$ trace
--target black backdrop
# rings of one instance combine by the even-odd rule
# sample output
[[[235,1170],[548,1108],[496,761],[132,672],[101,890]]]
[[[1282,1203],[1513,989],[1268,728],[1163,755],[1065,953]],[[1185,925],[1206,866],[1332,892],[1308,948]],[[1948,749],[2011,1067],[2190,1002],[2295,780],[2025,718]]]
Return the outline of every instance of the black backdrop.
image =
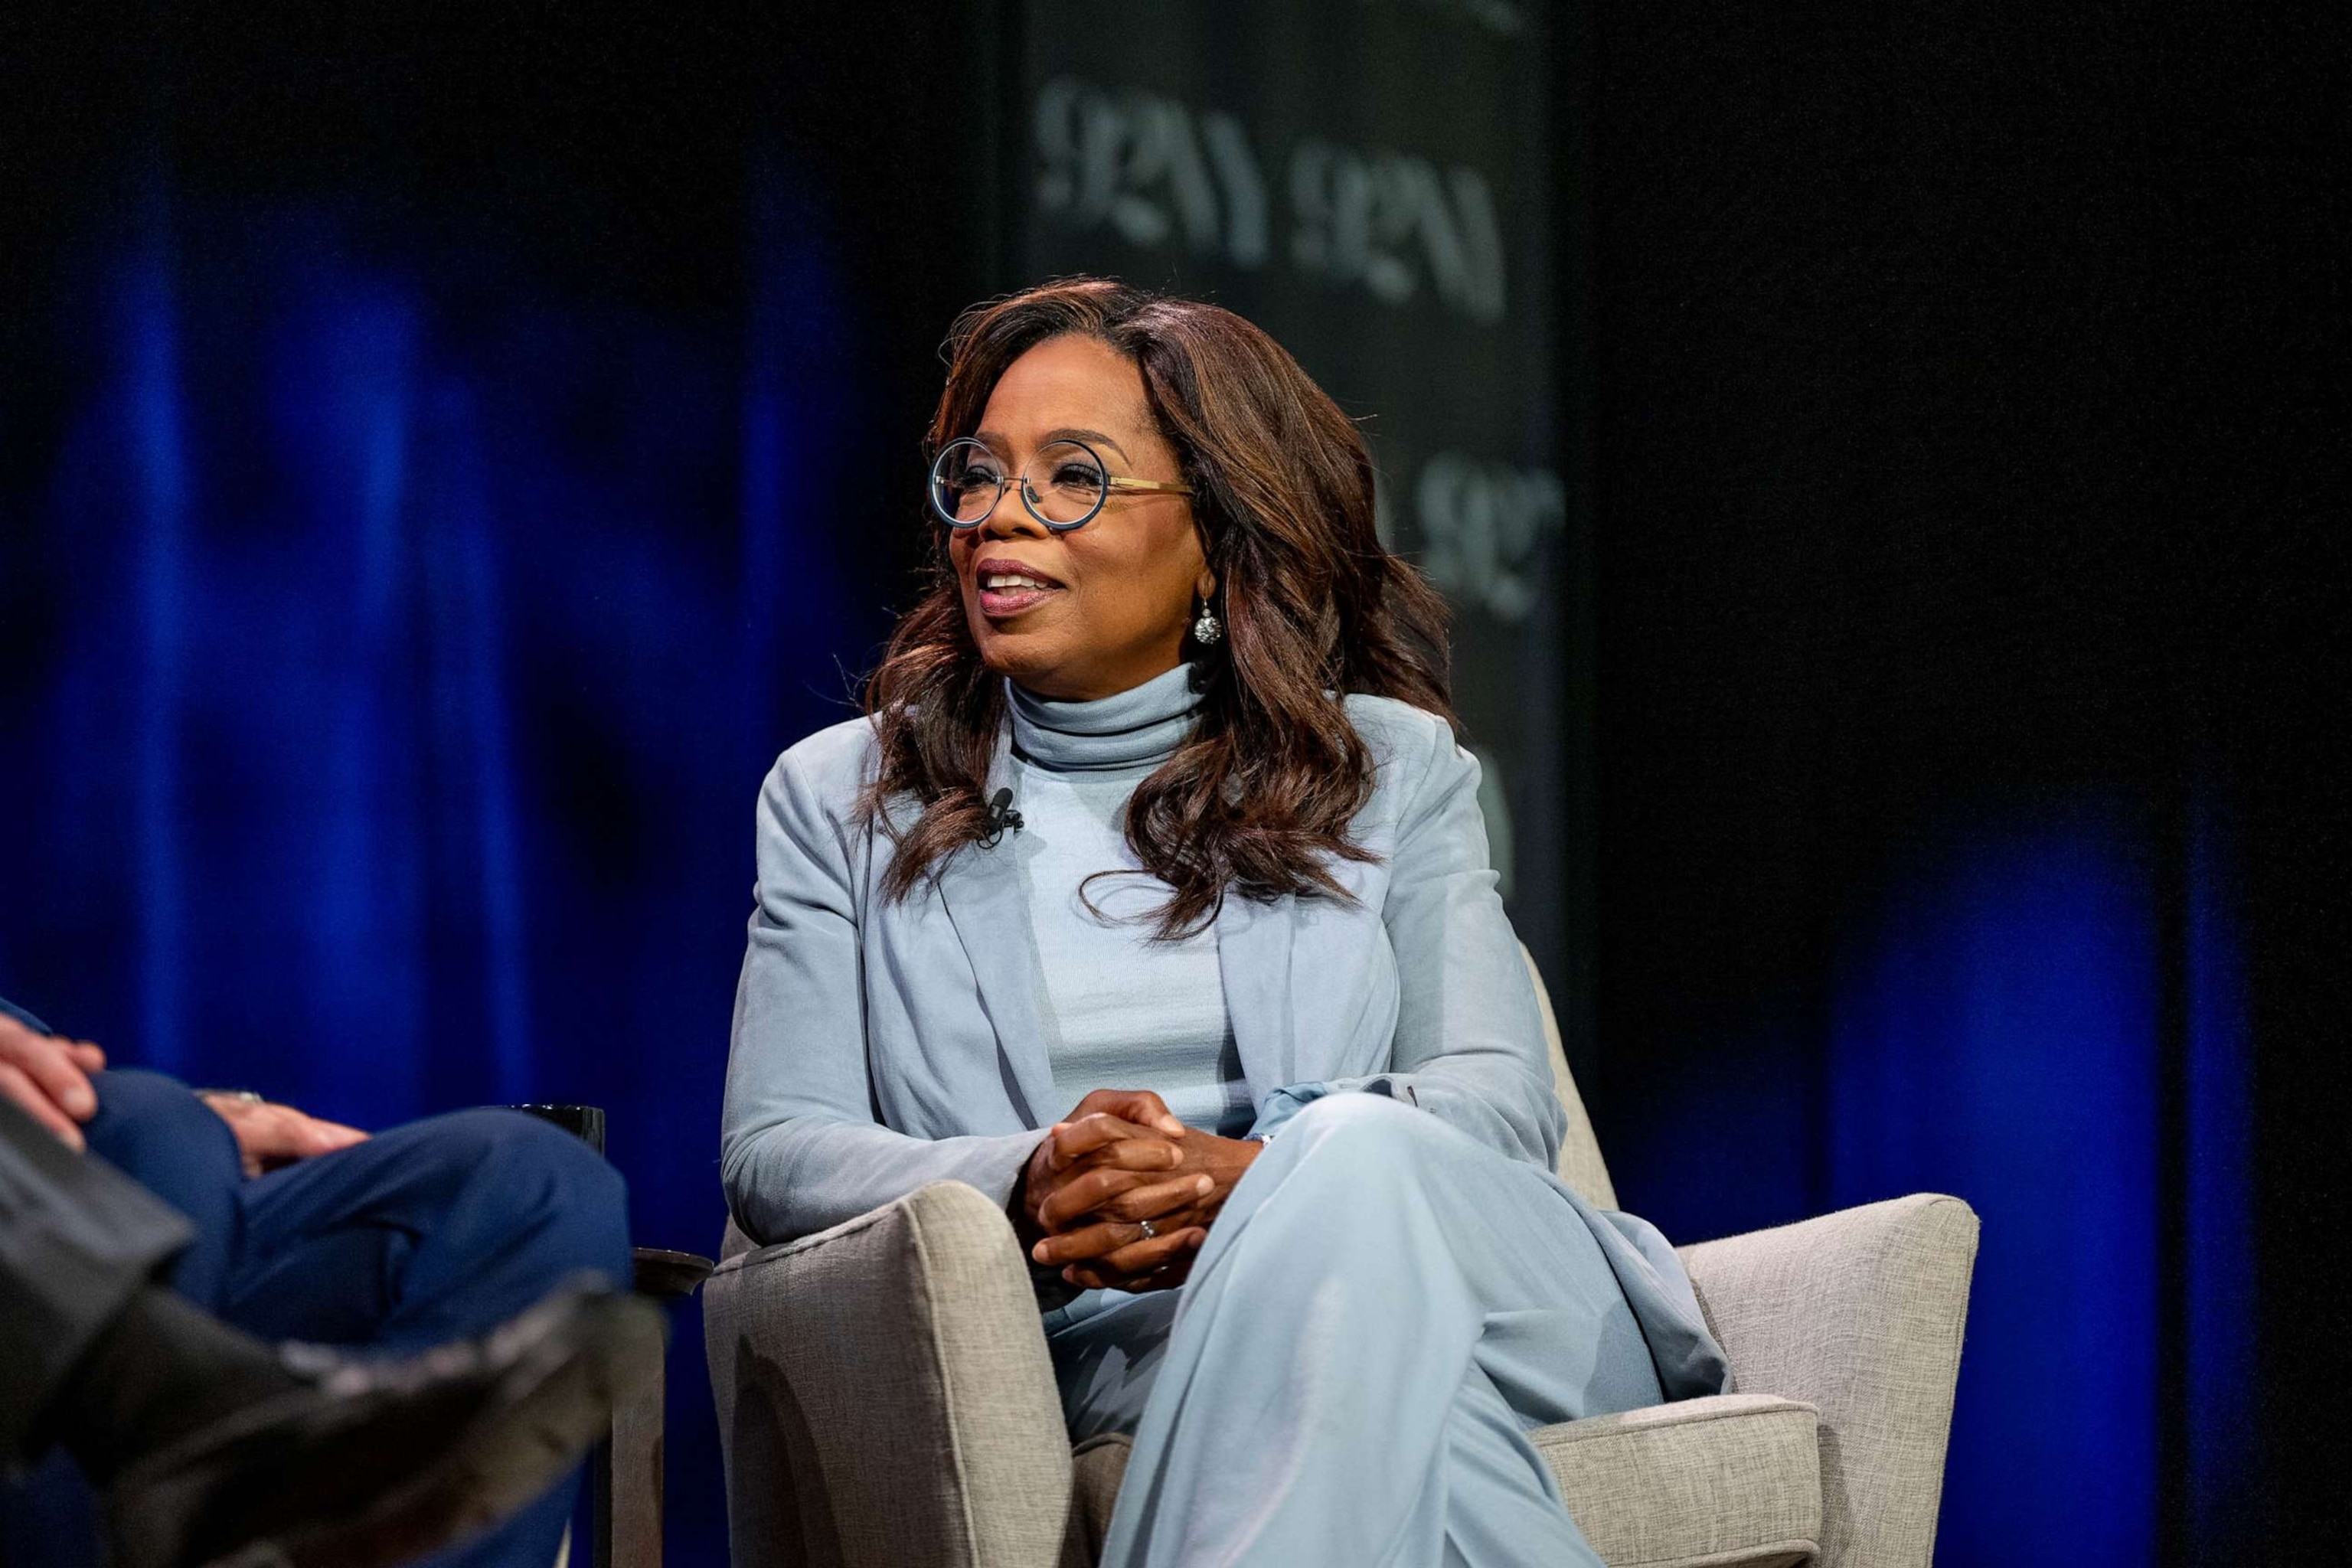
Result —
[[[2342,186],[2318,151],[2337,92],[2330,28],[2273,11],[2217,5],[1686,9],[1596,5],[1590,54],[1598,635],[1600,1122],[1636,1204],[1676,1234],[1788,1217],[1856,1195],[1858,1117],[1899,1119],[1914,1149],[1982,1148],[1968,1193],[1987,1216],[1940,1559],[2275,1561],[2343,1516],[2312,1372],[2344,1344],[2330,1215],[2339,1211],[2346,866],[2339,728],[2347,598],[2336,510],[2345,433],[2340,364],[2322,343],[2344,300]],[[2067,1266],[2128,1231],[2143,1248],[2144,1310]],[[2136,994],[2141,1042],[2088,1071],[2078,1043]],[[2144,1420],[2143,1480],[2061,1459],[2050,1434],[2072,1427],[2088,1453],[2128,1448]],[[2021,1001],[2007,942],[2045,939],[2021,964],[2081,994]],[[1948,1030],[1969,1047],[1907,1077],[1886,1064]],[[2106,1399],[2137,1412],[2101,1432],[2076,1406]],[[2152,1351],[2113,1377],[2113,1343],[2146,1332]],[[2084,844],[2105,844],[2107,868],[2080,904]],[[1989,1384],[2008,1340],[2051,1342]],[[2120,1528],[2127,1492],[2153,1507],[2146,1531]]]
[[[1560,758],[1561,859],[1589,869],[1591,979],[1561,999],[1591,1018],[1587,1091],[1628,1204],[1691,1238],[1927,1184],[1959,1189],[1988,1215],[1942,1542],[1945,1561],[2259,1559],[2252,1522],[2341,1514],[2320,1412],[2342,1357],[2344,1298],[2331,1291],[2345,905],[2337,727],[2346,579],[2323,506],[2340,489],[2341,386],[2319,335],[2341,312],[2341,195],[2315,150],[2332,102],[2321,30],[2217,7],[2022,6],[1958,20],[1922,8],[1691,14],[1611,3],[1549,13],[1557,384],[1569,532],[1590,538],[1591,648],[1568,635],[1557,686],[1593,750]],[[528,1092],[608,1102],[641,1233],[677,1243],[716,1233],[710,1139],[757,773],[780,744],[837,715],[918,549],[916,452],[946,321],[972,298],[1022,281],[1016,234],[948,224],[977,184],[1011,205],[1024,110],[1012,67],[1048,47],[1017,6],[873,6],[820,16],[719,7],[653,21],[507,8],[10,14],[0,106],[0,987],[134,1058],[275,1089],[358,1121]],[[276,682],[276,623],[307,626],[299,658],[344,650],[336,563],[373,538],[271,489],[319,440],[299,420],[256,438],[243,389],[349,295],[281,289],[289,255],[391,280],[503,438],[528,415],[482,525],[515,608],[479,667],[505,699],[500,768],[453,742],[374,820],[475,823],[499,801],[526,826],[504,905],[465,890],[476,851],[425,836],[425,890],[390,916],[375,886],[314,900],[336,864],[299,830],[325,808],[217,740],[264,733],[314,756],[319,716],[362,699],[443,705],[436,651],[466,625],[427,612],[328,691]],[[690,1316],[673,1377],[671,1530],[677,1561],[719,1560],[716,1453]],[[132,409],[186,416],[194,500],[122,502],[89,473],[138,457],[152,426],[96,423],[127,374]],[[382,1015],[339,999],[367,973],[300,944],[315,917],[412,940],[425,1006]],[[109,312],[158,276],[179,289],[184,397],[156,395]],[[164,742],[114,714],[218,667],[184,737],[181,794],[141,793]],[[169,964],[153,888],[185,837],[191,924],[236,931]],[[295,387],[324,398],[381,376],[362,354]],[[429,508],[399,514],[420,552],[447,534]],[[205,567],[178,597],[159,535]],[[244,580],[267,586],[267,615],[216,596]],[[377,828],[360,863],[397,869]]]

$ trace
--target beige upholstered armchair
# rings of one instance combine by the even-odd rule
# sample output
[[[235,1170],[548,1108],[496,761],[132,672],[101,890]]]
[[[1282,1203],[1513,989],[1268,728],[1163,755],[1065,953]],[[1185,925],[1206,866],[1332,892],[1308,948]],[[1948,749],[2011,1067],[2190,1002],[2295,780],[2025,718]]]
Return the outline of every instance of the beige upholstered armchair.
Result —
[[[706,1341],[725,1451],[733,1556],[737,1568],[1023,1568],[1094,1564],[1128,1457],[1124,1436],[1070,1446],[1024,1262],[1005,1214],[971,1187],[943,1182],[797,1243],[755,1249],[730,1226],[723,1260],[704,1292]],[[1740,1392],[1547,1427],[1534,1434],[1585,1537],[1611,1565],[1927,1564],[1930,1560],[1978,1224],[1968,1205],[1950,1196],[1914,1195],[1681,1250],[1709,1325],[1730,1358]],[[1611,1181],[1566,1065],[1547,999],[1543,1005],[1558,1089],[1570,1118],[1558,1173],[1600,1207],[1616,1205]]]

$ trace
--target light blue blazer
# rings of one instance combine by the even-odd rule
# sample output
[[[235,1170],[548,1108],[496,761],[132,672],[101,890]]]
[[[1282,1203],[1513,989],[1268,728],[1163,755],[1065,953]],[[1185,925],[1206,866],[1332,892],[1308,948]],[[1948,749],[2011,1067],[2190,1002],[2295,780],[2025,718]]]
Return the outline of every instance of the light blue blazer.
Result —
[[[938,1179],[959,1179],[1006,1202],[1040,1131],[1072,1109],[1057,1100],[1035,1011],[1039,984],[1032,946],[1020,933],[1028,911],[1011,854],[966,845],[901,903],[880,892],[890,844],[856,819],[856,802],[878,754],[868,721],[824,729],[782,754],[758,799],[755,903],[736,1005],[723,1121],[722,1174],[733,1216],[756,1239],[788,1240],[845,1221]],[[1226,1006],[1262,1136],[1322,1093],[1368,1089],[1414,1103],[1504,1155],[1550,1170],[1563,1131],[1535,996],[1496,889],[1477,798],[1479,766],[1439,718],[1394,700],[1350,695],[1344,704],[1376,761],[1375,788],[1351,831],[1378,859],[1329,865],[1355,903],[1318,897],[1226,900],[1215,929]],[[1009,724],[998,741],[986,792],[1008,784]]]

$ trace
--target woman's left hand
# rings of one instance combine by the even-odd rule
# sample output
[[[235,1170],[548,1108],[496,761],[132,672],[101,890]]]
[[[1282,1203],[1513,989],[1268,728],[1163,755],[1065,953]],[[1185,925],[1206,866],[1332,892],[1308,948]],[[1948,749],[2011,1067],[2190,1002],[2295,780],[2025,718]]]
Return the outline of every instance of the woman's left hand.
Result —
[[[1139,1213],[1133,1193],[1097,1194],[1083,1170],[1060,1185],[1039,1207],[1038,1218],[1048,1234],[1034,1247],[1032,1256],[1042,1266],[1060,1268],[1064,1280],[1079,1287],[1142,1291],[1180,1286],[1226,1199],[1264,1144],[1189,1130],[1170,1141],[1180,1154],[1178,1165],[1153,1178],[1154,1192],[1176,1194]]]

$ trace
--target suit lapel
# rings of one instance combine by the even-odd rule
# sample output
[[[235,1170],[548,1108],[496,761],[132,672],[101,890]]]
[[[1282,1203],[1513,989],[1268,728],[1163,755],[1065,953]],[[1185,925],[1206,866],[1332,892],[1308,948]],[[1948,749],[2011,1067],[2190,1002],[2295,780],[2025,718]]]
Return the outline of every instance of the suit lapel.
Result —
[[[1298,1030],[1293,1014],[1294,990],[1291,973],[1293,926],[1297,914],[1296,896],[1286,895],[1267,904],[1229,895],[1216,921],[1218,960],[1227,1014],[1242,1068],[1250,1088],[1253,1104],[1261,1108],[1271,1091],[1298,1081]]]
[[[1007,843],[986,848],[975,844],[958,848],[937,876],[936,887],[975,975],[982,1004],[1030,1126],[1044,1127],[1068,1108],[1055,1104],[1052,1072],[1036,1005],[1039,981],[1016,857]],[[983,793],[987,799],[1011,783],[1009,728],[1001,728]]]

